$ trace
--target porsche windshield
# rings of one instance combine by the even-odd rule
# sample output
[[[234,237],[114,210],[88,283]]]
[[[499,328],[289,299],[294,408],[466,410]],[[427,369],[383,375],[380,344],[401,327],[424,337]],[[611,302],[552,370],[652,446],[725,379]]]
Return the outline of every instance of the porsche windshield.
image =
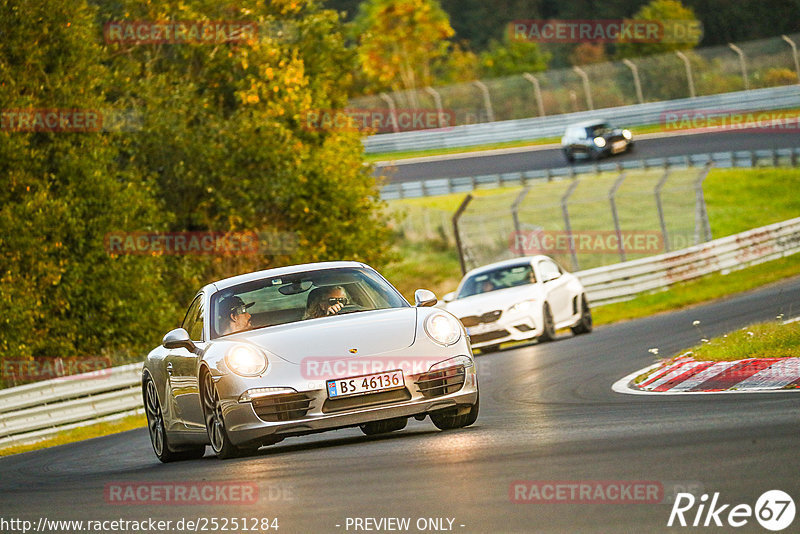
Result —
[[[341,268],[304,272],[266,278],[238,285],[215,293],[211,300],[212,338],[253,329],[301,321],[325,318],[359,312],[391,308],[408,307],[408,303],[394,288],[373,271],[357,268]]]
[[[527,264],[513,265],[490,271],[486,271],[473,275],[465,281],[457,297],[458,299],[502,289],[523,285],[535,282],[535,277],[531,265]]]

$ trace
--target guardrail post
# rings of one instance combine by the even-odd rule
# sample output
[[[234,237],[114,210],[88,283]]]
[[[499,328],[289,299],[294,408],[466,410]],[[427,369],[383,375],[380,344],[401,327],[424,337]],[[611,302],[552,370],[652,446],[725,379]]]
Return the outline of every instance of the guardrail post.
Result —
[[[436,90],[429,86],[425,88],[425,91],[433,97],[437,111],[437,121],[438,127],[443,128],[442,120],[443,122],[444,112],[440,94]],[[452,125],[446,125],[449,126],[455,126],[454,124]]]
[[[791,46],[792,52],[795,67],[795,71],[797,75],[798,79],[798,83],[800,83],[800,61],[798,61],[798,56],[796,44],[785,34],[780,37]]]
[[[582,79],[584,91],[586,96],[587,104],[589,110],[594,110],[593,102],[592,97],[588,76],[586,72],[578,66],[574,66],[573,69]]]
[[[473,198],[472,194],[467,194],[453,216],[452,221],[454,233],[462,274],[466,274],[466,269],[462,242],[460,236],[458,225],[458,222],[461,216]]]
[[[378,95],[383,101],[387,103],[391,114],[393,118],[392,123],[393,132],[398,133],[399,129],[397,122],[397,113],[395,105],[393,100],[386,92],[382,92]]]
[[[521,231],[521,227],[519,219],[519,208],[525,197],[528,193],[530,189],[530,186],[526,186],[515,199],[511,207],[512,216],[515,233],[515,244],[514,248],[518,255],[519,256],[525,256],[524,249],[519,249],[516,245],[518,242]]]
[[[568,209],[568,200],[580,181],[579,179],[575,179],[571,184],[561,199],[561,205],[570,251],[573,271],[579,271],[579,266],[573,238]]]
[[[484,104],[487,115],[488,122],[495,122],[494,114],[489,91],[487,86],[483,82],[476,80],[472,84],[479,88],[482,93],[484,101]]]
[[[691,98],[694,98],[696,95],[691,65],[689,60],[687,56],[680,51],[676,51],[676,55],[683,61],[685,67],[687,78],[687,82],[689,90],[689,94]]]
[[[633,77],[636,95],[638,103],[641,104],[643,103],[643,97],[639,75],[637,66],[633,62],[628,59],[622,59],[623,63],[631,70]]]
[[[745,55],[743,51],[737,46],[731,43],[728,43],[729,48],[737,54],[739,58],[742,75],[745,90],[749,90],[749,85],[746,66]]]
[[[624,170],[617,179],[610,190],[608,195],[616,234],[618,241],[618,246],[620,255],[620,259],[622,262],[626,261],[626,256],[621,231],[617,208],[615,200],[615,196],[626,176]]]
[[[713,165],[713,161],[708,161],[696,180],[695,183],[696,203],[695,208],[695,244],[702,242],[706,242],[711,240],[711,231],[703,193],[703,183]]]
[[[534,88],[535,97],[537,101],[539,116],[544,117],[545,113],[541,91],[540,85],[538,79],[530,73],[523,73],[523,77],[527,80],[533,84]]]
[[[665,163],[664,173],[654,189],[657,211],[662,234],[662,238],[664,243],[665,252],[670,252],[670,247],[668,234],[665,219],[661,196],[661,192],[668,178],[671,171],[667,163]]]

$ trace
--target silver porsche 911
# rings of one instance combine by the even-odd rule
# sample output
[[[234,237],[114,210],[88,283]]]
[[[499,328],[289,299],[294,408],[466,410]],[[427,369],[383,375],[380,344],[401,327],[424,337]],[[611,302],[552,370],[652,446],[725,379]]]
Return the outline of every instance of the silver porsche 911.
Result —
[[[288,437],[347,427],[358,427],[368,435],[404,429],[410,416],[422,421],[427,415],[440,430],[464,427],[477,420],[479,405],[478,383],[470,343],[460,322],[449,312],[432,307],[438,302],[433,292],[417,289],[413,308],[375,269],[357,262],[330,262],[278,268],[229,278],[202,287],[189,307],[181,327],[166,333],[161,345],[148,354],[143,369],[142,390],[151,441],[157,457],[163,462],[202,457],[208,444],[220,459],[240,456]]]

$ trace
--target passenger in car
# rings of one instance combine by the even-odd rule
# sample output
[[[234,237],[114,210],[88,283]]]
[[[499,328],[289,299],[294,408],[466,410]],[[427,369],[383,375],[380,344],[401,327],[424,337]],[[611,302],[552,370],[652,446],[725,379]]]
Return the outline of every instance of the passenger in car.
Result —
[[[344,288],[340,286],[328,286],[315,288],[309,293],[307,302],[306,311],[303,318],[306,319],[323,317],[337,314],[340,311],[347,305],[348,299]]]

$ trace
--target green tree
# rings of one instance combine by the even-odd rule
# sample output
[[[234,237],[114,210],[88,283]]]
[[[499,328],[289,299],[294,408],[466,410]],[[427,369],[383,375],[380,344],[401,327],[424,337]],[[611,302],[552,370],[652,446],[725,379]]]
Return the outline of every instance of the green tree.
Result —
[[[446,61],[450,46],[448,39],[454,35],[447,13],[442,9],[437,0],[364,0],[353,23],[353,33],[356,38],[359,64],[369,84],[368,90],[375,92],[388,89],[395,91],[421,88],[434,84],[436,67]]]
[[[684,6],[679,0],[651,0],[651,2],[641,8],[632,16],[633,20],[659,21],[664,27],[664,38],[658,42],[649,43],[621,43],[617,45],[617,57],[623,58],[657,54],[681,50],[689,50],[697,46],[702,38],[702,27],[693,10]]]
[[[538,43],[534,42],[509,40],[507,35],[503,43],[494,40],[490,42],[488,50],[480,55],[481,77],[498,77],[546,70],[550,57],[548,53],[542,51]]]
[[[6,358],[26,360],[37,357],[98,356],[103,354],[136,353],[153,341],[167,318],[160,266],[142,257],[116,257],[105,252],[104,239],[106,232],[158,229],[165,218],[158,212],[149,187],[133,169],[118,169],[117,134],[104,131],[32,131],[14,126],[12,110],[32,113],[36,110],[83,110],[107,118],[113,111],[105,99],[110,78],[97,42],[94,11],[82,0],[65,0],[49,3],[18,1],[6,2],[0,14],[0,28],[5,29],[0,45],[0,94],[5,124],[0,130],[0,173],[4,185],[0,190],[0,301],[5,309],[0,334],[0,353]]]

